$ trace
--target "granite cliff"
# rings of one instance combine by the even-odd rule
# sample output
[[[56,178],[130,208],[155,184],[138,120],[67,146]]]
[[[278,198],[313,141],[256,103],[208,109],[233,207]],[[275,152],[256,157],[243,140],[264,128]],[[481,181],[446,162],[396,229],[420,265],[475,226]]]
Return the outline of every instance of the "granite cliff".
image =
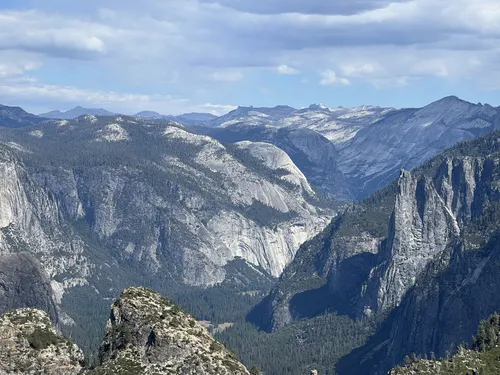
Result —
[[[410,352],[443,355],[471,337],[479,321],[499,308],[500,300],[493,293],[498,284],[498,234],[500,190],[500,134],[494,133],[486,137],[457,145],[412,172],[402,171],[397,181],[365,200],[352,206],[330,224],[324,232],[302,246],[293,262],[287,267],[271,294],[250,315],[263,328],[274,331],[295,320],[319,315],[327,311],[350,316],[354,319],[384,319],[379,331],[368,343],[339,362],[338,370],[339,374],[383,374]]]

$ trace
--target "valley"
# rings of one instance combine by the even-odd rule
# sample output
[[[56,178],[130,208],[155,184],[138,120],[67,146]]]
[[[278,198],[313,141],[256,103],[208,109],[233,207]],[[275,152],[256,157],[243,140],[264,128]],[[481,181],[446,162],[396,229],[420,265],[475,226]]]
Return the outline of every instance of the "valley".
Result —
[[[370,107],[337,110],[315,105],[299,111],[289,107],[239,109],[216,119],[196,115],[196,123],[144,113],[140,116],[82,114],[74,119],[47,119],[6,107],[0,134],[0,173],[4,182],[0,188],[0,267],[5,276],[12,262],[33,262],[41,274],[50,302],[10,292],[9,304],[2,302],[0,312],[23,307],[37,308],[52,314],[51,318],[83,351],[90,366],[102,362],[97,354],[110,304],[122,290],[132,286],[145,286],[167,296],[190,313],[249,368],[255,365],[268,375],[303,374],[317,368],[320,374],[385,374],[411,353],[441,358],[475,335],[478,323],[499,309],[497,298],[485,291],[496,286],[498,202],[499,109],[488,105],[475,105],[450,96],[421,109],[401,110]],[[350,133],[343,139],[326,129]],[[422,134],[407,141],[404,133]],[[382,132],[393,135],[389,138],[372,136]],[[321,126],[315,121],[321,112]]]

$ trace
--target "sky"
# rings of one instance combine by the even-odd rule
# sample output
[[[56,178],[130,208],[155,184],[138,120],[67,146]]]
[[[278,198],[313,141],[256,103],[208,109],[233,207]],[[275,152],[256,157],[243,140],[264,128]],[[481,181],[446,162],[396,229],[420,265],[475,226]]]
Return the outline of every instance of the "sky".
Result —
[[[500,106],[500,0],[140,0],[0,0],[0,104],[20,106],[35,113],[56,109],[66,110],[75,106],[100,107],[129,115],[145,109],[167,114],[194,112],[225,113],[239,105],[270,106],[285,104],[298,108],[321,102],[330,107],[351,107],[365,104],[392,107],[419,107],[445,96],[454,95],[469,101]]]

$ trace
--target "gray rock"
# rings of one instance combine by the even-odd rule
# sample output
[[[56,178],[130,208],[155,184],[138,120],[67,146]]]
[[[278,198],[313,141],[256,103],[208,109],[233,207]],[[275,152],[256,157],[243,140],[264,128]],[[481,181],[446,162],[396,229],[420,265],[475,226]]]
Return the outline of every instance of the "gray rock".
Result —
[[[50,285],[50,281],[37,260],[32,255],[25,253],[11,254],[0,255],[0,314],[13,310],[21,308],[32,308],[41,310],[47,313],[53,323],[58,323],[58,315],[56,306],[53,300],[53,292]]]
[[[47,314],[39,310],[33,309],[19,309],[7,313],[0,317],[0,373],[16,375],[78,375],[82,371],[84,358],[83,353],[78,347],[59,335],[51,323]]]
[[[100,356],[102,363],[96,370],[87,372],[88,375],[113,374],[120,374],[120,368],[128,367],[143,375],[151,374],[222,375],[249,375],[248,371],[224,346],[213,339],[205,328],[171,302],[157,294],[145,288],[130,288],[125,290],[119,299],[112,305],[110,318],[107,324],[104,340],[100,352]]]

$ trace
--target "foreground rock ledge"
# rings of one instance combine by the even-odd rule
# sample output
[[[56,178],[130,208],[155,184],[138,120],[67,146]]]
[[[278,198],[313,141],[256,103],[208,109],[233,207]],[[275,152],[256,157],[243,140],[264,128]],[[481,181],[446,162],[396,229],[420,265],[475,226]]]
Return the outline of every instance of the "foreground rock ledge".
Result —
[[[213,339],[205,328],[200,325],[189,315],[181,311],[179,307],[156,293],[145,288],[129,288],[113,303],[100,350],[101,365],[95,369],[87,369],[83,367],[84,357],[82,351],[74,344],[59,335],[46,313],[35,309],[22,309],[7,313],[0,318],[0,374],[25,375],[75,375],[79,374],[94,375],[163,375],[172,374],[195,375],[250,375],[247,370],[224,346]]]
[[[205,375],[203,374],[232,375],[249,374],[245,367],[222,345],[214,340],[207,331],[190,316],[182,311],[174,304],[156,293],[144,288],[130,288],[125,290],[118,300],[112,305],[110,319],[108,320],[104,339],[100,352],[102,366],[95,370],[86,373],[90,375],[127,374],[153,374],[157,375],[166,374]]]
[[[44,312],[34,309],[20,309],[7,313],[0,317],[0,374],[19,375],[24,374],[49,375],[78,375],[82,370],[84,356],[81,350],[74,344],[59,335],[50,321],[49,316]]]

